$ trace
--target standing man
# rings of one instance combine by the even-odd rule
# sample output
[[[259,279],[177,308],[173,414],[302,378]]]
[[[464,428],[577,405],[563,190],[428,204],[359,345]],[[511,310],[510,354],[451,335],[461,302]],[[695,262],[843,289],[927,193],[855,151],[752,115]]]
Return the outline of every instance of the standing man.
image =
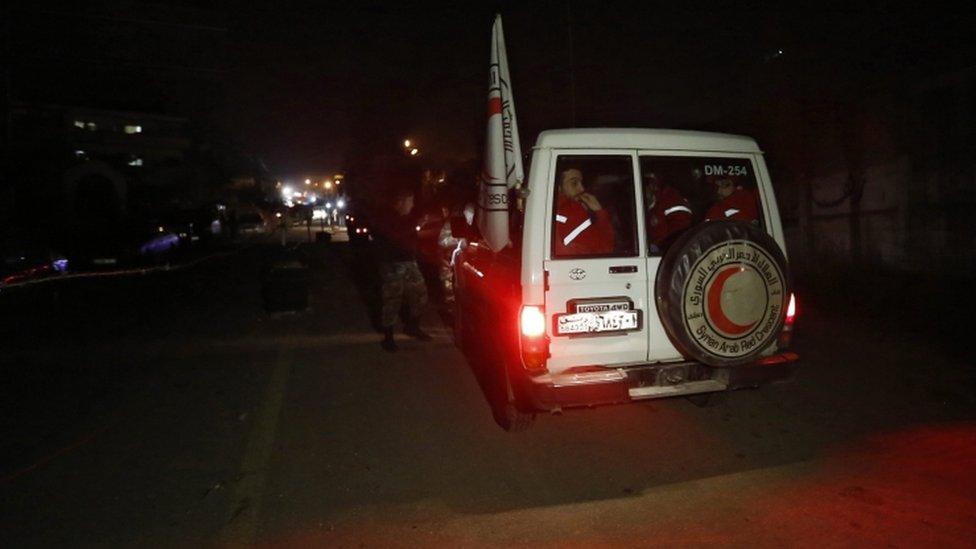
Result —
[[[417,217],[413,214],[414,196],[410,189],[401,189],[392,196],[392,210],[377,227],[377,232],[374,236],[374,248],[379,263],[382,286],[382,326],[385,334],[381,345],[387,352],[394,352],[398,349],[393,337],[395,324],[404,300],[409,308],[404,333],[421,341],[430,341],[432,337],[420,328],[419,323],[427,302],[427,294],[425,282],[416,261],[417,245]]]

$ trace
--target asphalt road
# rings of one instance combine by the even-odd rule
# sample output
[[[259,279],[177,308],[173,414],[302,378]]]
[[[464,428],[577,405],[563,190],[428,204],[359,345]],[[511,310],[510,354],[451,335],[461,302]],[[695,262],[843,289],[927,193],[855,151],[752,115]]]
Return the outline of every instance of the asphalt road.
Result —
[[[127,545],[491,546],[495,545],[972,546],[976,534],[976,371],[963,345],[924,327],[811,296],[801,303],[797,348],[804,360],[796,382],[734,393],[720,405],[701,409],[682,399],[546,414],[527,432],[509,435],[495,425],[480,386],[435,313],[425,319],[435,341],[426,344],[403,338],[397,355],[383,353],[368,313],[373,279],[361,253],[342,241],[309,252],[313,289],[309,312],[271,316],[262,310],[260,277],[277,250],[271,245],[255,245],[185,270],[127,279],[77,281],[2,297],[3,451],[0,508],[0,536],[6,546]]]

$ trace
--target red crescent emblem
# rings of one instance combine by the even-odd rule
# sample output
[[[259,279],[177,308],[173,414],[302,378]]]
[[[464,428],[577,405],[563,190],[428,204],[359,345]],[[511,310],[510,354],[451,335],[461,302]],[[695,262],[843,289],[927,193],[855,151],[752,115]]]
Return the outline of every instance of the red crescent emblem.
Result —
[[[722,291],[728,278],[735,274],[744,270],[742,266],[733,266],[718,273],[708,292],[707,299],[708,315],[710,319],[719,330],[731,335],[739,335],[744,333],[751,329],[758,321],[758,320],[746,325],[740,325],[733,322],[726,316],[721,306],[721,301]]]

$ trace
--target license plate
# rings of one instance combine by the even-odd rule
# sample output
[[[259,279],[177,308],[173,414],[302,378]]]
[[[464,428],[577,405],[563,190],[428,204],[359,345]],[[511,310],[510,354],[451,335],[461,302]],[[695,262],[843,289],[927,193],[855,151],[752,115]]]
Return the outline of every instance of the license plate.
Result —
[[[562,335],[583,334],[635,330],[639,329],[640,320],[639,311],[633,310],[626,311],[612,311],[600,313],[589,312],[568,314],[557,316],[556,323],[556,335]]]
[[[615,301],[611,302],[582,302],[574,304],[576,313],[601,313],[613,311],[626,311],[632,309],[631,304],[627,301]]]

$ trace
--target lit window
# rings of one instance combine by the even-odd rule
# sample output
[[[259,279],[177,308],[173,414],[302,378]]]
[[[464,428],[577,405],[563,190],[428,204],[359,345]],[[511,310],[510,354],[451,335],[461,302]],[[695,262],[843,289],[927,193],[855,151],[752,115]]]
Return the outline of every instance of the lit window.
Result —
[[[79,120],[75,120],[73,123],[74,127],[81,129],[85,129],[85,124],[84,122]]]
[[[141,125],[126,125],[124,128],[124,132],[127,134],[132,134],[141,133],[142,129]]]
[[[86,158],[86,152],[83,150],[75,150],[73,155],[77,158],[82,159]]]
[[[85,128],[89,131],[96,131],[98,128],[97,124],[93,122],[86,122],[85,124]]]
[[[131,166],[135,167],[139,167],[143,166],[143,159],[138,157],[134,157],[129,160],[128,165]]]

